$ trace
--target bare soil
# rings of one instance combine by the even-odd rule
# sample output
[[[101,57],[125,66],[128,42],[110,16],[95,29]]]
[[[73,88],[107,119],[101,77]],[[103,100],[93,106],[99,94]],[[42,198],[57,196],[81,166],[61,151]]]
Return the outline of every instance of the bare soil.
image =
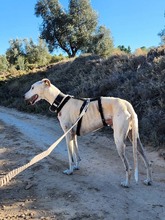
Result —
[[[125,177],[123,165],[117,153],[111,133],[109,138],[102,132],[96,132],[79,138],[79,144],[81,159],[81,169],[75,172],[73,175],[67,176],[61,172],[68,167],[68,160],[65,140],[63,140],[51,154],[51,155],[29,168],[13,179],[5,186],[0,189],[0,220],[4,220],[8,219],[15,220],[32,219],[41,220],[112,220],[130,220],[134,219],[143,220],[165,220],[165,160],[159,156],[159,152],[155,151],[149,147],[145,147],[149,158],[153,163],[153,179],[154,181],[152,186],[145,186],[142,181],[147,177],[143,163],[139,157],[139,182],[137,185],[132,177],[131,188],[121,188],[120,183]],[[24,165],[36,155],[46,149],[56,140],[62,135],[62,131],[56,118],[51,119],[40,115],[25,114],[12,109],[1,107],[0,112],[0,177],[17,167]],[[133,167],[132,150],[130,143],[127,148],[127,154]]]

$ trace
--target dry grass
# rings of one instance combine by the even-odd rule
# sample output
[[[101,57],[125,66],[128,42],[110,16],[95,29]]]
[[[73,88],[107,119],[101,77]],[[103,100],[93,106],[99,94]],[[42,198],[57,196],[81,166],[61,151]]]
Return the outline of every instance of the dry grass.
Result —
[[[77,58],[66,61],[62,61],[56,64],[44,67],[36,72],[32,72],[25,75],[19,74],[14,77],[10,76],[5,79],[0,81],[0,105],[4,105],[8,107],[13,107],[22,111],[35,112],[51,115],[48,110],[48,104],[44,101],[32,107],[27,107],[24,102],[22,95],[29,89],[30,85],[36,81],[46,77],[50,79],[53,83],[65,93],[68,93],[77,97],[113,96],[123,98],[132,103],[139,117],[140,132],[143,141],[151,143],[155,147],[165,147],[165,58],[164,56],[165,46],[150,51],[147,56],[143,55],[138,56],[132,55],[129,56],[124,54],[111,56],[107,59],[102,59],[97,56],[93,56],[88,54]]]

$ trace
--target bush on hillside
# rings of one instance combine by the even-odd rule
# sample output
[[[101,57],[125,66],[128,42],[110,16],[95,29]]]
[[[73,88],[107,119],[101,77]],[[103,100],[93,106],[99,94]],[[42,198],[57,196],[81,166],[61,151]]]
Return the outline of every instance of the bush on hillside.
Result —
[[[67,59],[67,57],[65,57],[61,54],[57,55],[53,55],[52,54],[51,59],[49,63],[51,64],[56,63],[63,60]]]
[[[0,55],[0,72],[3,72],[8,70],[9,64],[6,58],[6,56],[2,55]]]

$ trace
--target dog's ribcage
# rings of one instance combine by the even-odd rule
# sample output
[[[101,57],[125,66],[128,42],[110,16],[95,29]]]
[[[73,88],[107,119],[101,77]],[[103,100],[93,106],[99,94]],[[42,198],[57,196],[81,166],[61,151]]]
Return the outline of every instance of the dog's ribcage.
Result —
[[[83,115],[80,131],[80,135],[84,135],[88,133],[99,129],[103,127],[103,124],[101,116],[99,110],[98,106],[98,102],[97,100],[95,101],[90,102],[88,109],[84,116]],[[60,117],[58,117],[63,128],[66,124],[66,126],[71,126],[76,120],[79,116],[81,105],[82,107],[83,102],[82,100],[72,99],[63,107],[62,114]],[[110,113],[110,99],[108,99],[104,97],[102,101],[104,114],[105,119],[111,118]],[[107,114],[107,105],[109,106],[108,108],[109,110]],[[76,126],[74,130],[76,133]],[[104,108],[106,105],[106,111]],[[65,124],[62,123],[64,122]]]

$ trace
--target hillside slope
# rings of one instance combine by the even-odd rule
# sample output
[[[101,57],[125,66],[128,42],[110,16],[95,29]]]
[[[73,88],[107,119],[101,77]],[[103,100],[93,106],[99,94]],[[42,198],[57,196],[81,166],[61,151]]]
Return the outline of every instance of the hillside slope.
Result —
[[[79,97],[113,96],[123,98],[132,103],[139,117],[140,133],[143,140],[145,142],[151,143],[154,147],[165,147],[165,46],[153,49],[149,52],[147,56],[119,55],[112,56],[107,59],[102,59],[97,56],[87,55],[81,56],[75,59],[60,62],[56,64],[42,68],[36,72],[32,72],[26,75],[10,76],[5,79],[0,81],[0,105],[16,108],[19,110],[24,111],[41,113],[51,115],[48,111],[48,105],[46,102],[42,102],[33,107],[27,107],[22,97],[25,92],[29,89],[30,85],[36,81],[46,77],[50,79],[62,92],[70,94]]]

